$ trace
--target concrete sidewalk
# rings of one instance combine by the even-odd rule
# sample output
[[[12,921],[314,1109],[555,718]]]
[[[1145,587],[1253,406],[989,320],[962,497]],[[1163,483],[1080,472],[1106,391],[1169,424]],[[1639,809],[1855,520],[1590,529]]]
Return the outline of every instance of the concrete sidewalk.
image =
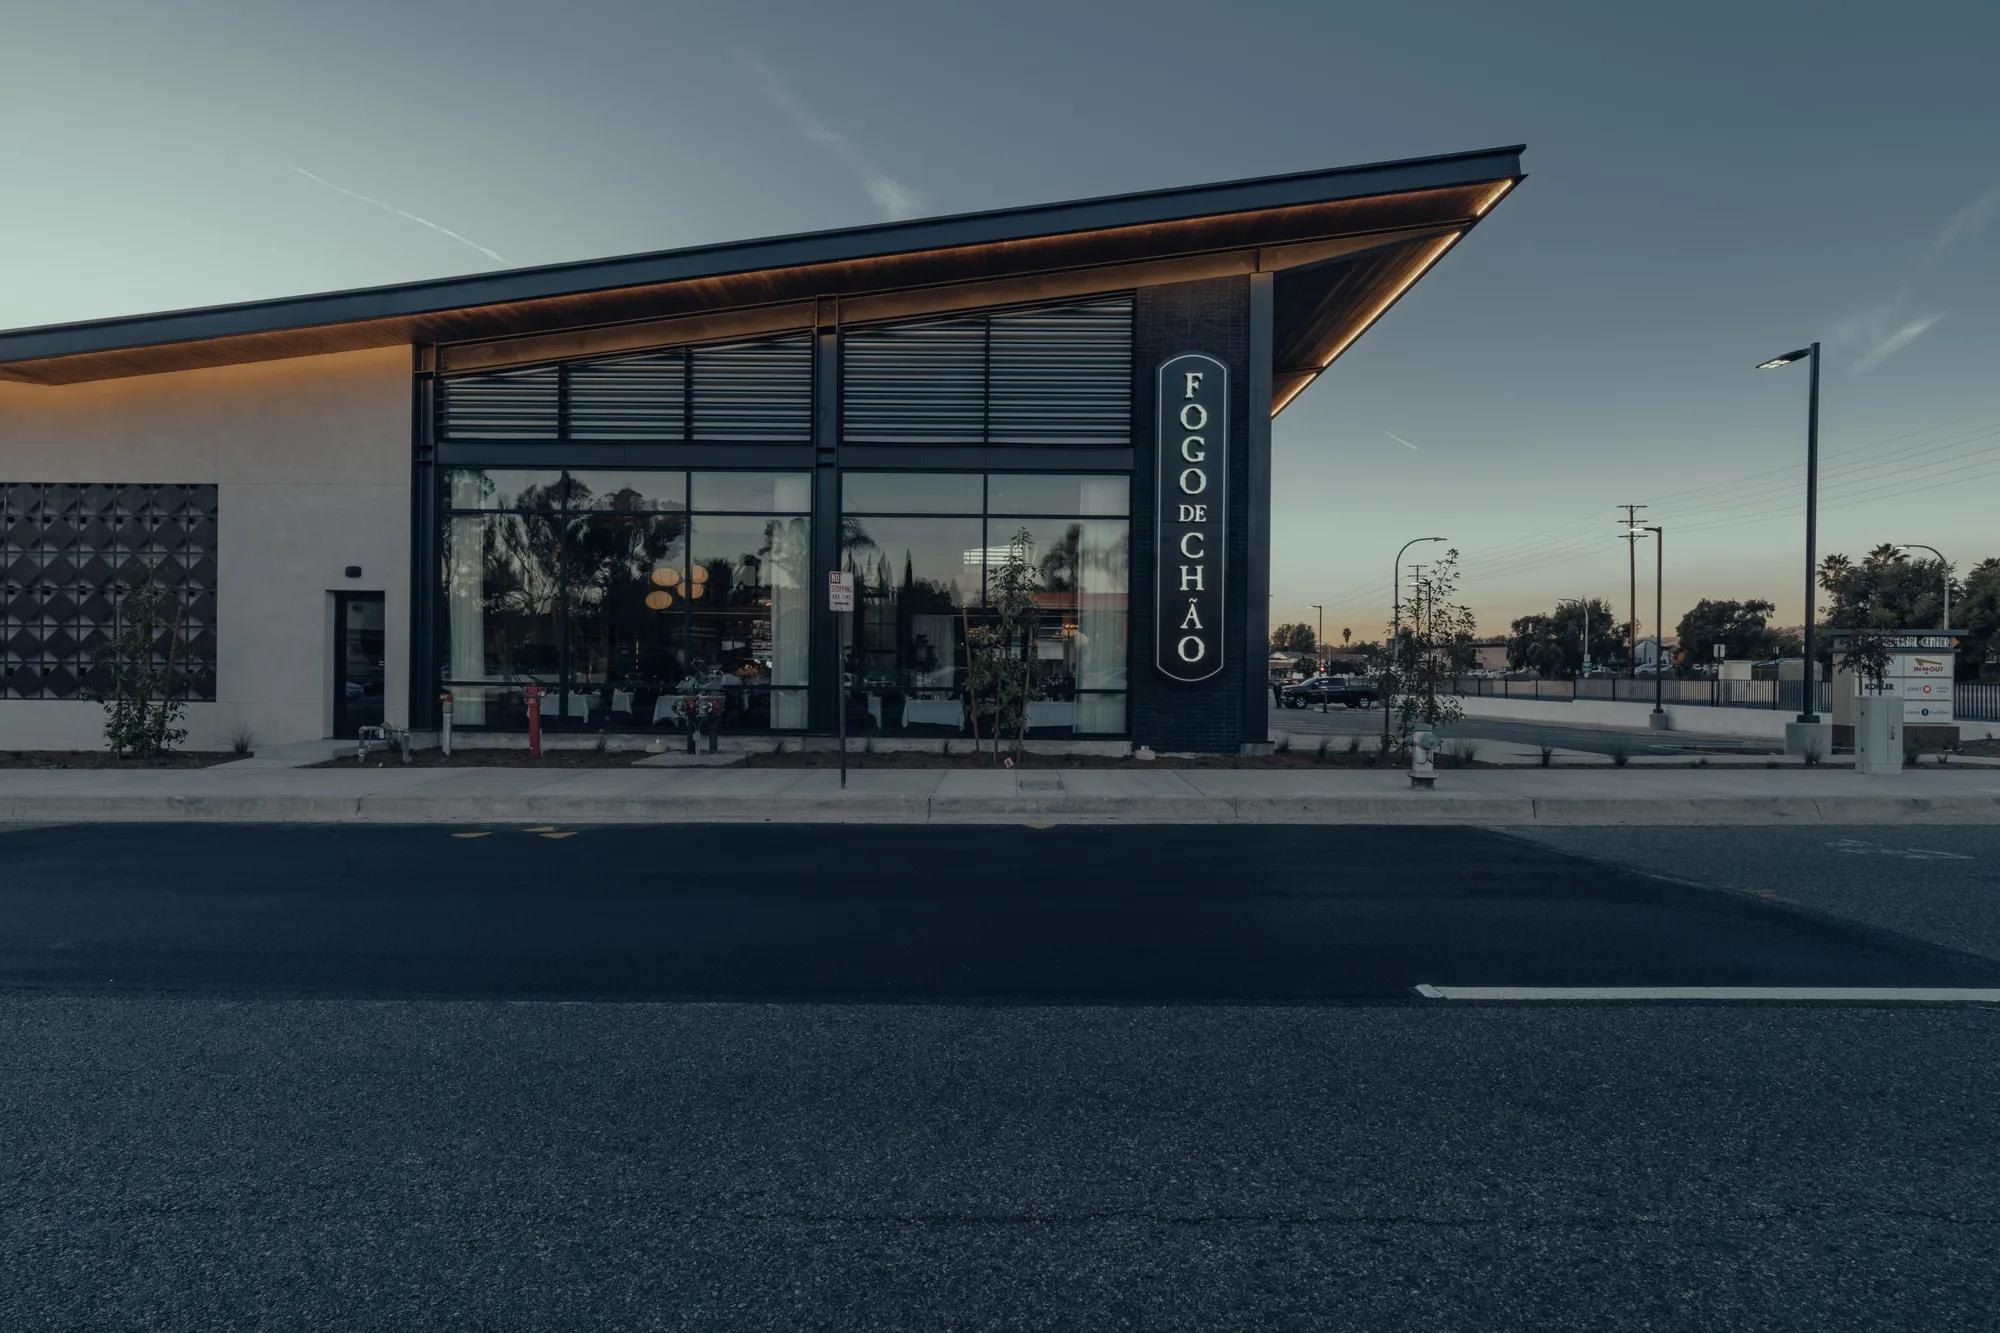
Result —
[[[0,770],[0,821],[35,823],[163,820],[481,824],[785,822],[1037,822],[1614,824],[1806,822],[1847,823],[2000,822],[2000,769],[1922,768],[1881,779],[1830,769],[1471,770],[1440,773],[1435,791],[1414,791],[1401,771],[1172,769],[854,770],[844,792],[830,770],[620,768],[549,770],[490,768],[281,769],[231,765],[201,770]]]

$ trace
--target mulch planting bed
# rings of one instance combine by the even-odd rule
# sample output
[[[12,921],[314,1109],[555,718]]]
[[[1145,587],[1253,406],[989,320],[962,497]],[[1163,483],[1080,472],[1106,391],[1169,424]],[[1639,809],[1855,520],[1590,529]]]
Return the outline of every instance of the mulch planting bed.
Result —
[[[104,751],[25,750],[21,751],[0,751],[0,769],[183,769],[202,768],[246,757],[232,752],[177,751],[150,757],[118,757]]]
[[[1262,756],[1162,756],[1149,762],[1127,756],[1029,753],[1015,763],[1021,769],[1269,769],[1382,768],[1366,752],[1354,756],[1337,749],[1320,759],[1310,749]],[[539,760],[518,749],[458,749],[448,758],[436,749],[412,752],[408,768],[509,768],[570,769],[627,767],[648,756],[644,750],[547,750]],[[863,752],[857,747],[848,754],[849,769],[975,769],[999,767],[985,749],[975,756],[968,747],[948,755],[916,751]],[[839,752],[786,750],[782,753],[748,753],[737,768],[838,769]],[[397,754],[377,751],[360,764],[349,754],[311,766],[324,769],[405,767]],[[1439,769],[1469,766],[1448,757],[1439,757]],[[1490,767],[1476,762],[1469,767]]]
[[[1270,769],[1383,768],[1366,753],[1354,756],[1335,749],[1322,759],[1309,750],[1258,756],[1161,756],[1149,761],[1126,756],[1082,754],[1027,754],[1015,762],[1015,767],[1025,769]],[[976,769],[997,767],[989,752],[982,750],[976,757],[967,750],[947,755],[931,752],[883,751],[872,754],[850,751],[847,760],[848,768],[915,769]],[[780,754],[751,754],[744,767],[825,769],[839,767],[839,752],[789,750]],[[1440,758],[1438,768],[1466,767],[1453,760]],[[1009,757],[1003,749],[1001,763]]]
[[[352,752],[310,766],[323,769],[388,768],[491,768],[586,769],[626,767],[647,756],[646,751],[617,749],[600,752],[593,749],[545,750],[540,758],[533,757],[524,749],[485,748],[481,749],[456,748],[449,757],[437,749],[413,750],[406,766],[394,750],[372,750],[365,761],[358,761]]]

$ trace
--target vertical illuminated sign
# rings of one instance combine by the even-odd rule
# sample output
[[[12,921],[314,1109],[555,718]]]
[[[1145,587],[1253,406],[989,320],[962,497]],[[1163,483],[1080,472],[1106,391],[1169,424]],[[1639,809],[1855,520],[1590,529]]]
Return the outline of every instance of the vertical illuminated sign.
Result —
[[[1223,668],[1223,620],[1227,509],[1228,444],[1227,435],[1228,401],[1227,368],[1220,360],[1199,353],[1184,353],[1165,360],[1158,369],[1156,469],[1156,663],[1161,672],[1178,682],[1195,683],[1216,675]]]

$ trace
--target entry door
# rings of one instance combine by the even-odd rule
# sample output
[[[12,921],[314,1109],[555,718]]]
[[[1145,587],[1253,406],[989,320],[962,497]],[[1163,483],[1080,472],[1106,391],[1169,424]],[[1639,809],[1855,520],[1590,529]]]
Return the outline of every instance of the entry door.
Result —
[[[384,593],[336,593],[334,648],[334,736],[354,739],[363,725],[380,725],[384,719],[386,680]]]

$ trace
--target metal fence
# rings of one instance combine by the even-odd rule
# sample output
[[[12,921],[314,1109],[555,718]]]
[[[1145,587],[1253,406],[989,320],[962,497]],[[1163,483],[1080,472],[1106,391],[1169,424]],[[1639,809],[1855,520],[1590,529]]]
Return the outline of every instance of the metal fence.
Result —
[[[1591,700],[1653,703],[1656,697],[1669,704],[1801,711],[1803,681],[1683,679],[1668,678],[1656,682],[1653,678],[1599,677],[1559,679],[1509,679],[1480,677],[1456,679],[1453,692],[1473,696],[1561,701]],[[1823,712],[1831,709],[1830,683],[1821,681],[1816,709]]]
[[[1561,701],[1592,700],[1652,703],[1656,699],[1654,678],[1594,677],[1575,679],[1514,679],[1470,677],[1455,679],[1451,692],[1471,696]],[[1657,682],[1660,700],[1670,704],[1802,711],[1803,681],[1682,679],[1668,678]],[[1962,720],[2000,721],[2000,682],[1960,682],[1954,688],[1954,716]],[[1831,682],[1818,682],[1816,712],[1831,712]]]

